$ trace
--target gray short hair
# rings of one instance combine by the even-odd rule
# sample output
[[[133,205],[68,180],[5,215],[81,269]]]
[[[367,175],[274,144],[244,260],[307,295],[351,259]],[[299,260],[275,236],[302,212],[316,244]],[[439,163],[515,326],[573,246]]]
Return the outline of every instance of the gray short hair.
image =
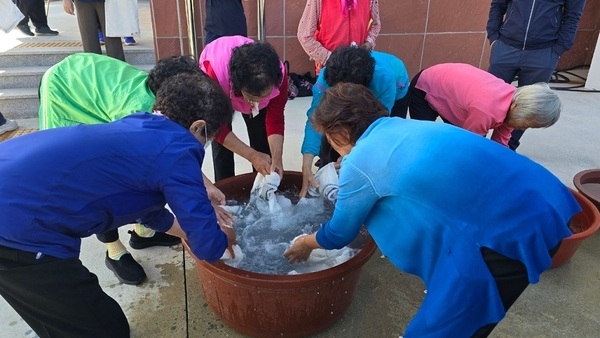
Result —
[[[512,119],[524,120],[530,122],[530,127],[535,128],[543,128],[551,126],[559,119],[562,108],[562,104],[558,95],[551,89],[547,83],[538,83],[517,88],[516,92],[514,93],[512,103],[516,103],[516,108],[512,115]]]

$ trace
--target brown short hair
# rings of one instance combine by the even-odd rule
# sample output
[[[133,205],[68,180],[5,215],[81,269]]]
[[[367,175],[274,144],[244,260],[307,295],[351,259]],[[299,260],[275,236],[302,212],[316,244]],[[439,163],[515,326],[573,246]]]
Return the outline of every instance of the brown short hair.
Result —
[[[326,90],[316,109],[311,116],[311,122],[315,130],[323,133],[334,139],[340,145],[350,144],[354,145],[367,128],[378,118],[390,115],[387,110],[365,86],[351,83],[338,83],[338,84]]]

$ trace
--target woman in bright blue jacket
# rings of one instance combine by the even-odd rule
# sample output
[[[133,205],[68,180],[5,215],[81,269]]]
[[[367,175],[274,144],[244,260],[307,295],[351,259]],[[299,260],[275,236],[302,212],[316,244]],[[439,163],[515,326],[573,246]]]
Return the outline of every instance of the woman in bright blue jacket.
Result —
[[[449,125],[387,117],[387,112],[366,87],[344,83],[327,90],[312,117],[312,123],[343,157],[339,177],[339,193],[332,218],[316,233],[299,238],[285,254],[291,263],[306,260],[314,248],[332,249],[346,246],[356,237],[364,224],[382,252],[398,269],[421,277],[428,291],[420,309],[407,328],[403,337],[486,337],[527,286],[539,281],[540,274],[551,266],[551,258],[564,238],[571,234],[566,223],[581,209],[569,189],[547,170],[534,162],[498,144],[464,130]]]

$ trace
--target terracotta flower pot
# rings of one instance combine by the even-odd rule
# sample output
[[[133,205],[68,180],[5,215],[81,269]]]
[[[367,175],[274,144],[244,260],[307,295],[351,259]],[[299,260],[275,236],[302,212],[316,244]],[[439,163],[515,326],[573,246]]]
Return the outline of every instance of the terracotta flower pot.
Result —
[[[377,246],[368,234],[364,231],[351,246],[363,248],[358,254],[342,264],[322,271],[297,275],[271,275],[251,272],[231,267],[219,261],[213,264],[195,258],[204,297],[210,308],[223,322],[241,333],[255,337],[303,337],[321,331],[342,317],[352,302],[363,265],[373,256]],[[247,199],[255,177],[254,173],[248,173],[217,182],[216,186],[223,191],[229,199]],[[301,172],[286,172],[280,186],[280,190],[284,190],[301,187],[302,176]],[[185,249],[191,254],[189,246],[184,242]]]
[[[563,240],[557,252],[553,258],[551,268],[558,267],[566,263],[572,258],[584,239],[589,237],[597,231],[600,225],[600,213],[597,207],[587,198],[581,193],[574,190],[570,189],[574,196],[580,204],[582,211],[575,215],[573,217],[570,222],[570,227],[573,234]],[[575,185],[579,191],[578,183],[576,181]],[[576,175],[576,180],[579,180]]]

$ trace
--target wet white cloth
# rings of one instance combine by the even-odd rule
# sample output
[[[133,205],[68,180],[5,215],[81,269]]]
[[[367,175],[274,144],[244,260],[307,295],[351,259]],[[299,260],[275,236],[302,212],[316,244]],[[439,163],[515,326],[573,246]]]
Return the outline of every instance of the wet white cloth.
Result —
[[[22,13],[14,3],[10,0],[0,0],[0,30],[1,30],[7,33],[14,29],[17,25],[24,17]]]
[[[234,216],[236,216],[242,211],[242,207],[238,205],[220,205],[218,206],[230,213]]]
[[[234,258],[231,257],[231,253],[226,249],[221,258],[221,260],[225,260],[230,261],[227,263],[231,263],[236,264],[240,262],[244,258],[244,254],[242,250],[239,246],[240,245],[233,245],[232,248],[234,252],[235,256]]]
[[[320,195],[324,197],[333,202],[337,200],[339,189],[339,183],[338,174],[335,168],[335,164],[336,163],[332,162],[320,168],[315,174],[314,177],[318,184],[318,190],[312,187],[309,187],[308,191],[310,195],[316,197]]]
[[[257,207],[261,212],[262,214],[275,213],[280,213],[282,210],[279,204],[275,193],[280,185],[281,179],[279,175],[275,172],[265,176],[258,172],[251,190],[251,202],[255,202]]]
[[[346,247],[336,250],[314,249],[305,263],[298,263],[296,269],[289,272],[288,275],[292,275],[320,271],[334,267],[347,261],[354,256],[357,250]],[[297,239],[306,235],[307,234],[303,234],[295,237],[290,243],[290,248]]]

